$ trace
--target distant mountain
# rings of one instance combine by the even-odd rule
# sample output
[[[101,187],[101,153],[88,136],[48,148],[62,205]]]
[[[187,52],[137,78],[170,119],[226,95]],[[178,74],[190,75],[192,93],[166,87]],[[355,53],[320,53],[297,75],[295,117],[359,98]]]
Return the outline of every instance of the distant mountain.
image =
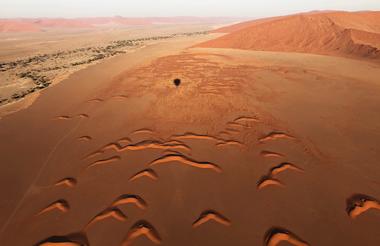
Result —
[[[83,18],[65,19],[67,18],[29,18],[7,19],[0,19],[0,32],[37,32],[45,30],[43,29],[60,28],[93,28],[101,26],[130,26],[143,25],[166,24],[200,24],[204,23],[211,24],[232,23],[242,19],[223,17],[158,17],[136,18],[130,18],[117,16],[115,17],[105,17]]]

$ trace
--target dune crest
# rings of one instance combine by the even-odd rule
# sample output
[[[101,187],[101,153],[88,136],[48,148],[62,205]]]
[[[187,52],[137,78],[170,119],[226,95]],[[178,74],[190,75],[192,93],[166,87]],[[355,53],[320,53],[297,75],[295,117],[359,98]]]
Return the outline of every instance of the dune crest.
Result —
[[[199,45],[199,47],[224,48],[231,48],[248,50],[269,51],[292,52],[308,53],[339,56],[361,58],[365,58],[380,59],[380,28],[378,23],[380,23],[380,12],[324,12],[320,13],[310,13],[263,19],[238,24],[228,27],[224,27],[214,32],[229,32],[229,34],[213,40],[208,41]]]

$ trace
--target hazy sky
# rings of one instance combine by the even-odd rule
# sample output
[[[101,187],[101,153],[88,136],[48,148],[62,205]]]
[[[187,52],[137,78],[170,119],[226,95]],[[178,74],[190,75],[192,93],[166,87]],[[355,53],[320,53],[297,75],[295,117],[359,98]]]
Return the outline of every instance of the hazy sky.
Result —
[[[257,17],[281,15],[285,14],[315,10],[380,10],[380,0],[278,0],[0,0],[0,18],[19,17],[79,17],[102,16],[113,16],[117,15],[124,16],[140,17],[145,16],[225,16],[248,17]]]

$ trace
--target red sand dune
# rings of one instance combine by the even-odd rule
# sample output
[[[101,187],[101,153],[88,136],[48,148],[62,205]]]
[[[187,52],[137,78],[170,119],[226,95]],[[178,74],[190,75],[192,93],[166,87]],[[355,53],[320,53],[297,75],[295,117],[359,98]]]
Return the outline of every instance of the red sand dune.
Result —
[[[206,42],[199,45],[201,47],[229,48],[253,50],[295,52],[322,54],[371,58],[380,59],[380,12],[357,12],[353,13],[345,12],[323,12],[321,13],[310,13],[280,17],[264,19],[242,23],[216,30],[216,32],[230,32],[230,33],[217,39]]]
[[[40,28],[34,23],[26,22],[18,20],[0,20],[0,32],[36,32],[40,31]]]
[[[215,33],[231,33],[245,28],[255,26],[263,23],[268,22],[273,20],[283,18],[281,17],[268,17],[270,18],[265,18],[254,20],[244,22],[240,22],[236,24],[226,26],[216,29],[211,32]]]
[[[239,23],[219,28],[212,31],[214,33],[229,33],[237,31],[243,29],[247,27],[251,27],[254,25],[258,25],[267,22],[283,18],[288,17],[289,17],[289,15],[287,16],[277,16],[264,18],[247,21],[243,22],[239,22]],[[336,11],[311,11],[303,14],[317,14],[334,12]]]
[[[47,28],[91,28],[104,25],[113,25],[121,26],[142,25],[165,24],[186,24],[209,23],[223,23],[235,21],[237,19],[221,17],[207,17],[203,18],[199,17],[160,17],[138,18],[131,18],[117,16],[113,17],[105,17],[83,18],[66,19],[64,18],[43,18],[7,19],[0,19],[0,32],[32,32],[41,31]]]

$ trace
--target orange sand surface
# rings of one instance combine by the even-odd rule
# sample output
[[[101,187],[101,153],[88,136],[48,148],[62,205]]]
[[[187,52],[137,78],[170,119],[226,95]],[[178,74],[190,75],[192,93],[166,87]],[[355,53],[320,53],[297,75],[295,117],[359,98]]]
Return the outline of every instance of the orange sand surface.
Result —
[[[249,41],[246,49],[188,48],[212,38],[208,36],[162,41],[130,53],[109,59],[75,73],[61,83],[43,90],[31,106],[0,119],[0,186],[2,197],[0,201],[0,241],[2,246],[47,245],[135,246],[162,245],[248,246],[253,245],[278,246],[337,246],[380,245],[380,209],[380,150],[380,64],[371,60],[286,52],[262,51],[252,51]],[[344,31],[321,15],[311,17],[295,16],[282,21],[289,26],[314,23],[327,35],[333,26],[337,34]],[[376,32],[373,26],[360,24],[363,32]],[[178,88],[172,84],[176,77],[182,81]],[[359,25],[356,20],[343,25]],[[256,26],[254,31],[267,29]]]
[[[289,16],[270,18],[241,23],[231,26],[222,28],[214,32],[227,32],[228,34],[217,39],[205,42],[198,47],[234,48],[252,50],[293,52],[324,54],[360,58],[369,58],[380,60],[380,11],[374,12],[330,12],[298,14]]]

